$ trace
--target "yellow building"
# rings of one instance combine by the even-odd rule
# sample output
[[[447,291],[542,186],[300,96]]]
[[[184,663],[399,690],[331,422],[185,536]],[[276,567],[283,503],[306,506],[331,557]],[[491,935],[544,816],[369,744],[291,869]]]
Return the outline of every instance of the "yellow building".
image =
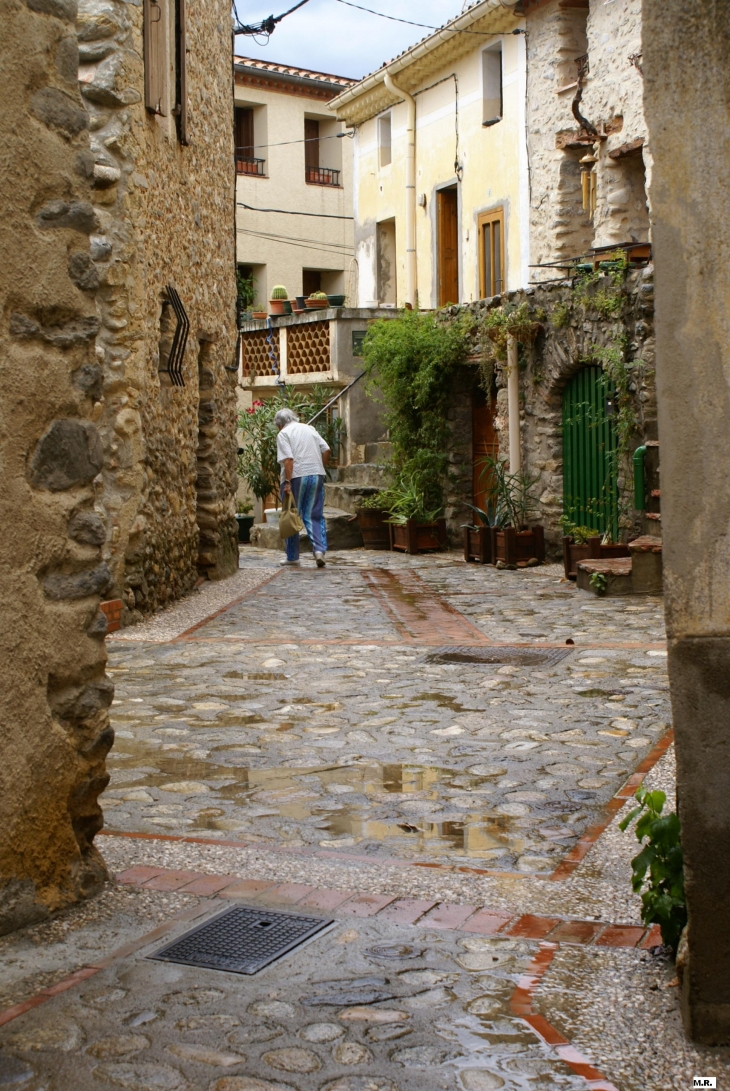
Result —
[[[529,188],[525,126],[526,80],[524,21],[505,0],[481,0],[451,22],[333,99],[328,106],[348,127],[355,127],[354,158],[355,252],[358,268],[359,306],[412,304],[427,308],[479,299],[527,285],[529,258]]]
[[[255,302],[265,311],[274,285],[285,285],[290,297],[322,290],[330,294],[347,294],[352,266],[352,144],[341,125],[328,110],[329,100],[353,82],[346,78],[244,57],[235,57],[235,130],[237,187],[236,243],[239,272],[254,283]]]

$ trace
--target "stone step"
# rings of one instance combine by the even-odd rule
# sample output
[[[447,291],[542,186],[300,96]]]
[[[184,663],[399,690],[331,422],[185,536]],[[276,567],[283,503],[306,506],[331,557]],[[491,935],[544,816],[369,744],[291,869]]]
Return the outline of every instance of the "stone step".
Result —
[[[381,441],[374,443],[365,444],[365,463],[378,463],[389,462],[392,457],[392,444],[387,441]]]
[[[580,560],[577,565],[577,586],[582,590],[609,596],[632,594],[660,594],[663,588],[662,573],[662,543],[660,538],[652,535],[646,535],[632,541],[628,545],[631,557],[625,558]],[[590,581],[593,574],[599,574],[605,577],[606,583],[604,590],[595,587]]]
[[[336,508],[354,515],[358,510],[363,499],[379,491],[377,487],[365,485],[344,484],[337,482],[327,482],[325,488],[326,506]]]
[[[336,480],[348,484],[359,484],[373,486],[384,486],[389,482],[390,476],[389,472],[385,467],[372,463],[354,463],[337,469]]]
[[[362,547],[363,543],[357,520],[353,518],[351,513],[341,509],[327,505],[324,512],[327,531],[328,549],[333,550],[353,549]],[[253,525],[250,532],[250,544],[261,548],[284,551],[284,543],[279,536],[278,524],[265,523]],[[302,553],[308,552],[311,548],[306,531],[300,534],[300,548]]]
[[[650,536],[654,536],[661,540],[661,533],[662,529],[661,522],[661,513],[657,512],[645,512],[643,514],[643,530],[645,535]]]

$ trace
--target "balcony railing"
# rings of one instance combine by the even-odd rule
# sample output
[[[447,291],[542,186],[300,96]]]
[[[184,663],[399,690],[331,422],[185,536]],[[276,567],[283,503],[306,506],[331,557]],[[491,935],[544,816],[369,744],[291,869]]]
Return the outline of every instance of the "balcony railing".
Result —
[[[316,168],[310,167],[306,167],[306,183],[325,186],[339,186],[340,170],[320,167]]]
[[[264,172],[265,160],[251,157],[240,152],[236,151],[236,170],[238,174],[264,176]]]

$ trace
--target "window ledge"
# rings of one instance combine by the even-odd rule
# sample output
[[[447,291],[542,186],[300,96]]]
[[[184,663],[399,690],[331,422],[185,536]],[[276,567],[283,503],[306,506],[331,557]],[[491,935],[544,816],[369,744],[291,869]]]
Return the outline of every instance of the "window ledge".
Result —
[[[575,81],[568,84],[562,86],[555,90],[555,94],[560,95],[569,92],[578,88],[578,83],[579,82]]]
[[[504,117],[498,116],[485,121],[482,123],[482,127],[490,127],[502,121]]]
[[[344,188],[342,184],[335,184],[324,182],[320,182],[305,180],[307,185],[313,186],[317,186],[322,188],[337,189],[342,189]]]

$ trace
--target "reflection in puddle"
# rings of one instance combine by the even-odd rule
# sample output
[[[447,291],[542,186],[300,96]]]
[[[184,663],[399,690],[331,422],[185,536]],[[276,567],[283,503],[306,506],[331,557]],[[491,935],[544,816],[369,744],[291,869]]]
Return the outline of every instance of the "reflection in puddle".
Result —
[[[154,770],[146,769],[134,786],[180,791],[180,784],[191,783],[187,810],[192,819],[192,830],[230,829],[232,819],[261,839],[297,839],[334,848],[357,845],[360,852],[377,853],[385,846],[398,856],[449,855],[486,860],[520,855],[526,848],[526,832],[508,816],[490,813],[490,779],[438,768],[401,764],[359,763],[347,766],[304,767],[297,769],[254,769],[241,765],[218,764],[178,752],[169,755],[156,752]],[[227,745],[213,748],[223,762],[247,758],[244,747]],[[199,800],[207,806],[195,809],[196,782],[205,781],[208,794]]]

